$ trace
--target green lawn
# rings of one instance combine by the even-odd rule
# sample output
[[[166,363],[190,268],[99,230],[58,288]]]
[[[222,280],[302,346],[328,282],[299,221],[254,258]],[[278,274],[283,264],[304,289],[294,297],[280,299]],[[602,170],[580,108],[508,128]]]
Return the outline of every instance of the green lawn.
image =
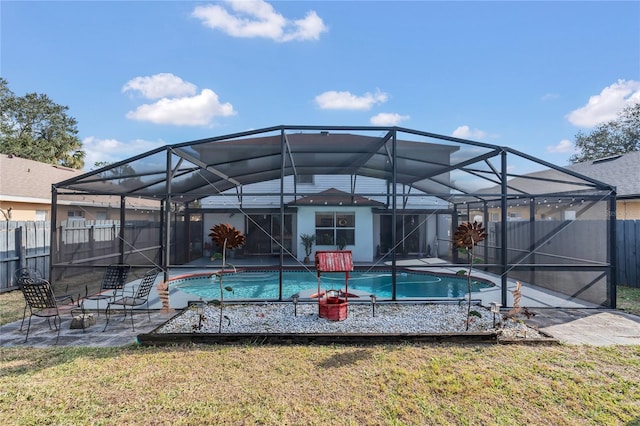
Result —
[[[119,348],[0,348],[0,410],[4,424],[141,424],[193,425],[206,424],[256,424],[323,425],[488,424],[495,425],[530,424],[576,425],[585,424],[640,424],[640,346],[600,347],[579,346],[469,345],[440,344],[353,346],[263,346],[258,344],[231,346],[190,346],[146,348],[132,346]],[[23,304],[19,291],[0,295],[0,311],[4,322],[21,317]],[[632,300],[636,310],[640,301],[636,298]]]
[[[0,349],[0,410],[4,424],[138,424],[197,425],[201,424],[368,425],[439,424],[500,425],[529,424],[538,425],[637,424],[640,420],[640,346],[602,347],[575,346],[455,345],[407,345],[347,346],[197,346],[150,348],[95,348]]]
[[[640,316],[640,288],[635,288],[623,286],[617,286],[617,308],[620,310],[638,315]]]

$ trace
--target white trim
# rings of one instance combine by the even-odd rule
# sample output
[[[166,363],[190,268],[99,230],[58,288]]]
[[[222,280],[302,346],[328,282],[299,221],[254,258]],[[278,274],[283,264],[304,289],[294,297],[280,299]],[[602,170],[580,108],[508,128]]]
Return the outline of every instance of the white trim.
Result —
[[[0,201],[9,202],[21,202],[26,203],[47,204],[51,205],[51,200],[47,199],[27,197],[16,196],[0,195]]]

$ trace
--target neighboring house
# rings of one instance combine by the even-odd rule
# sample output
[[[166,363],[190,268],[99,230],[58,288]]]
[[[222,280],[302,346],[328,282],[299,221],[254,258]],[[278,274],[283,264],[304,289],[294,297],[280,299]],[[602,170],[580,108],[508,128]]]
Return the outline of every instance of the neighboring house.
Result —
[[[83,175],[85,171],[39,162],[10,155],[0,154],[0,220],[25,221],[51,221],[51,197],[53,184]],[[119,197],[101,197],[98,203],[95,198],[90,202],[84,202],[80,200],[72,202],[58,198],[58,224],[68,220],[120,220],[120,202]],[[160,210],[157,204],[151,201],[139,199],[130,201],[128,205],[127,220],[136,220],[138,209]],[[147,219],[147,215],[139,217]]]
[[[636,220],[640,219],[640,151],[636,151],[621,155],[613,156],[592,161],[578,163],[565,167],[567,169],[598,180],[616,187],[617,197],[616,213],[618,220]]]
[[[557,170],[547,169],[530,173],[507,180],[507,192],[512,195],[520,193],[525,194],[518,200],[511,199],[508,204],[507,221],[528,221],[533,215],[536,220],[573,220],[578,218],[587,219],[600,219],[610,211],[608,205],[603,204],[601,208],[584,208],[585,199],[580,196],[580,178],[574,178]],[[640,151],[585,162],[577,163],[563,167],[567,171],[596,180],[615,188],[616,192],[616,220],[640,220]],[[499,222],[501,213],[496,202],[488,204],[488,222]],[[483,212],[477,207],[469,211],[470,220],[482,221]],[[555,182],[556,194],[546,194],[549,180]],[[483,190],[492,193],[500,190],[497,185]],[[534,199],[529,194],[545,194]],[[594,202],[592,197],[587,203]]]
[[[10,155],[0,154],[0,208],[7,216],[0,217],[3,220],[26,221],[47,221],[51,219],[51,192],[52,184],[61,181],[82,175],[84,171],[25,159]],[[82,217],[83,213],[79,209],[67,208],[63,211],[71,217]]]

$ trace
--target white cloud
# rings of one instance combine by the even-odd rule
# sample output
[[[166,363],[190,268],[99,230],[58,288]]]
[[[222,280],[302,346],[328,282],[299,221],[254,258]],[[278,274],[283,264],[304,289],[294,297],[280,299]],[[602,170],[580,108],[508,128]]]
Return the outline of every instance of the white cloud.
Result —
[[[462,125],[455,129],[452,134],[453,137],[461,138],[466,139],[482,139],[486,137],[487,133],[481,130],[477,129],[472,129],[467,125]]]
[[[126,83],[122,88],[122,92],[136,91],[141,93],[146,99],[157,99],[165,97],[170,97],[192,95],[196,94],[197,88],[194,84],[184,81],[180,78],[170,73],[160,73],[150,76],[141,77],[143,76],[136,77]]]
[[[556,145],[551,146],[547,146],[546,151],[550,153],[571,153],[575,152],[575,148],[574,143],[566,139],[563,139]]]
[[[626,107],[634,104],[640,102],[640,82],[631,80],[618,80],[617,82],[603,89],[600,94],[589,97],[588,104],[571,112],[566,117],[570,123],[576,126],[590,128],[602,123],[616,119],[619,112]]]
[[[277,13],[270,4],[262,0],[226,0],[227,4],[231,10],[219,5],[196,6],[191,15],[201,20],[203,24],[212,29],[217,29],[233,37],[251,38],[256,37],[268,38],[280,42],[285,42],[297,40],[319,40],[320,34],[328,30],[323,21],[314,11],[309,11],[303,19],[293,20],[288,19]]]
[[[548,93],[544,95],[541,98],[542,101],[549,101],[557,99],[560,97],[558,94],[552,93]]]
[[[100,139],[93,136],[82,139],[83,149],[86,153],[85,162],[85,170],[93,169],[96,162],[103,162],[114,163],[150,150],[166,145],[165,141],[158,141],[136,140],[128,142],[122,142],[115,139]]]
[[[374,125],[385,126],[393,126],[397,125],[401,122],[410,119],[410,116],[406,115],[402,115],[395,113],[380,113],[370,118],[370,123]]]
[[[204,126],[213,124],[213,119],[218,116],[231,116],[236,114],[231,103],[220,103],[218,95],[210,89],[203,89],[199,95],[176,98],[163,98],[154,103],[141,105],[134,111],[129,111],[126,115],[127,118],[136,120],[152,122],[158,124],[168,124],[184,126]]]
[[[388,99],[388,95],[378,90],[374,93],[366,93],[362,96],[356,96],[347,91],[327,91],[315,97],[316,104],[322,109],[349,110],[369,110],[376,104],[380,104],[386,102]]]

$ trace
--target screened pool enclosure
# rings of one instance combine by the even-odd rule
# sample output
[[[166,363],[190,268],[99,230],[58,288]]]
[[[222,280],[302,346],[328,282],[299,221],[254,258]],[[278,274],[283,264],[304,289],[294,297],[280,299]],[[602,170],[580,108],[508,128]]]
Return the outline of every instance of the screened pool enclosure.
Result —
[[[454,274],[470,266],[471,254],[455,248],[451,240],[457,226],[464,221],[483,222],[489,236],[473,251],[472,277],[495,284],[473,295],[475,299],[511,306],[515,280],[522,282],[524,307],[615,307],[615,188],[509,148],[399,127],[278,126],[165,146],[54,185],[52,192],[52,250],[51,277],[57,287],[80,282],[99,287],[99,277],[109,263],[129,263],[139,277],[152,266],[162,267],[165,281],[178,275],[220,269],[221,261],[211,258],[220,250],[209,237],[210,229],[219,223],[232,225],[247,237],[244,246],[228,252],[228,261],[241,270],[269,270],[281,273],[277,300],[289,300],[291,295],[282,293],[282,271],[294,269],[314,273],[313,251],[351,249],[356,268],[362,271],[385,271],[391,275],[391,300],[400,300],[395,290],[397,277],[410,270],[434,274]],[[306,262],[302,236],[312,236],[311,263]]]

